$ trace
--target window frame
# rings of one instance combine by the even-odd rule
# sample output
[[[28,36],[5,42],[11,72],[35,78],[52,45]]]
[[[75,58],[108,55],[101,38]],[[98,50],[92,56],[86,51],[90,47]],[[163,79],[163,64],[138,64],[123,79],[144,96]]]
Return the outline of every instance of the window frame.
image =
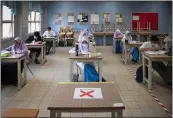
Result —
[[[30,20],[28,19],[28,23],[30,26],[30,32],[29,29],[29,25],[28,28],[28,34],[31,34],[35,32],[31,32],[31,23],[34,23],[35,25],[35,31],[36,29],[36,24],[39,23],[40,24],[40,28],[39,32],[41,32],[41,14],[39,12],[33,11],[31,12],[34,12],[34,21],[32,21],[31,17],[32,16],[28,14],[28,18],[30,17]],[[39,13],[40,15],[40,21],[37,21],[36,18],[36,13]]]
[[[3,6],[4,6],[8,7],[6,5],[2,5],[1,8],[1,15],[2,13],[1,22],[1,35],[2,33],[1,38],[3,40],[8,40],[14,38],[14,34],[15,36],[14,32],[15,24],[14,26],[15,19],[15,15],[11,13],[11,20],[3,20],[3,14],[4,16],[3,11]],[[10,23],[11,24],[12,36],[10,37],[3,37],[3,24],[5,24],[6,23]]]

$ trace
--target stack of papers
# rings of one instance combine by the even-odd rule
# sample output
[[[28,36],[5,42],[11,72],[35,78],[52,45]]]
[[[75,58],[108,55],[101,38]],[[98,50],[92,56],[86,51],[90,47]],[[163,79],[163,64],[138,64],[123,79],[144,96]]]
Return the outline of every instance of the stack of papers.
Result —
[[[145,51],[145,53],[150,54],[165,54],[167,52],[165,51]]]

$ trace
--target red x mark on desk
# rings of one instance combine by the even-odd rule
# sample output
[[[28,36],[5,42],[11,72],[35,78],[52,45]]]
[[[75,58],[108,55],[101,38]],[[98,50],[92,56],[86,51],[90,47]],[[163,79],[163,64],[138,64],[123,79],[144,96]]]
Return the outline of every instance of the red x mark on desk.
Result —
[[[86,96],[86,95],[92,98],[94,97],[94,96],[90,94],[94,92],[94,90],[93,90],[86,92],[82,90],[79,91],[84,94],[79,95],[81,96],[80,97]]]

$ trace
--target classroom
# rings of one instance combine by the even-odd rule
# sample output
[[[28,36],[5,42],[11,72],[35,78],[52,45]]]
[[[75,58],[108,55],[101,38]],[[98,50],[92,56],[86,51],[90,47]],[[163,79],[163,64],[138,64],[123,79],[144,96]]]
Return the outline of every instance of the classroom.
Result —
[[[172,5],[172,1],[73,1],[3,1],[1,3],[1,118],[11,118],[37,118],[41,117],[54,118],[102,118],[151,117],[172,117]]]

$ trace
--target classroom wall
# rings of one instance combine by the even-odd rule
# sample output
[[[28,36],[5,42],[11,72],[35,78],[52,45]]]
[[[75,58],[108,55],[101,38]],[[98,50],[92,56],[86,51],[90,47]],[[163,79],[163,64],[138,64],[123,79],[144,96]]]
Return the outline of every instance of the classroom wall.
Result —
[[[126,25],[129,27],[131,27],[131,13],[134,12],[158,12],[159,14],[159,32],[168,32],[169,29],[168,28],[170,23],[170,19],[169,19],[172,15],[172,5],[171,1],[169,2],[163,1],[157,2],[153,1],[145,2],[144,1],[142,2],[134,1],[136,2],[128,1],[123,1],[99,2],[90,2],[92,1],[85,2],[87,1],[79,2],[80,1],[72,2],[66,1],[62,2],[56,1],[52,2],[48,2],[47,6],[48,22],[48,26],[53,27],[51,28],[57,32],[58,32],[61,25],[59,25],[55,24],[56,14],[57,13],[62,13],[62,24],[63,26],[67,26],[67,16],[68,12],[73,12],[75,16],[75,21],[74,25],[72,25],[75,30],[80,30],[86,28],[91,28],[90,21],[90,14],[95,12],[99,13],[100,19],[100,23],[99,28],[101,28],[101,25],[103,21],[103,13],[106,12],[110,13],[111,15],[111,23],[112,27],[114,26],[115,18],[115,13],[121,12],[122,14],[123,20],[123,24],[121,25]],[[79,12],[83,12],[88,13],[89,17],[89,22],[84,25],[79,25],[79,23],[77,23],[77,16]]]

